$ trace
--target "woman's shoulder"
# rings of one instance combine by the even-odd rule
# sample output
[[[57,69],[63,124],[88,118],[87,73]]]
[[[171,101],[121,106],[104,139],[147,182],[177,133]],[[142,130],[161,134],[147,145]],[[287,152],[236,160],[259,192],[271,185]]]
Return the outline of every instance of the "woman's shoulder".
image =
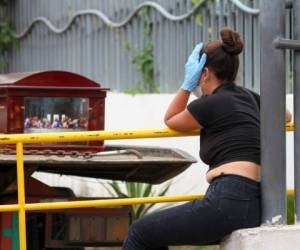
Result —
[[[247,87],[236,85],[236,88],[240,89],[241,91],[250,93],[256,97],[258,97],[259,99],[260,95],[260,94],[253,90],[248,88],[249,87]]]
[[[212,94],[212,95],[207,96],[207,101],[214,102],[229,102],[231,101],[233,96],[234,96],[234,91],[230,90],[232,89],[226,88],[228,89],[223,89],[217,92]]]
[[[200,98],[195,102],[195,107],[197,104],[198,108],[200,106],[204,107],[212,112],[214,112],[214,110],[222,111],[223,112],[227,112],[233,109],[235,104],[234,103],[234,98],[232,98],[232,95],[222,91],[219,91],[211,95],[203,96]]]

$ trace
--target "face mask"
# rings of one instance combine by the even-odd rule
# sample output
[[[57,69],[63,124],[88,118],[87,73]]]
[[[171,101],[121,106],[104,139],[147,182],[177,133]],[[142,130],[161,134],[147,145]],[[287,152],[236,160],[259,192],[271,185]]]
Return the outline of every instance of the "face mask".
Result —
[[[199,98],[203,95],[200,85],[199,85],[193,90],[193,94],[197,97]]]

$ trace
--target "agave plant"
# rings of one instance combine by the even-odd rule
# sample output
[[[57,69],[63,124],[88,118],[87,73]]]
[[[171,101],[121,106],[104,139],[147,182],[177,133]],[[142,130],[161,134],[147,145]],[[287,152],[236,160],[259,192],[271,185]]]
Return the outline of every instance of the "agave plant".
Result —
[[[110,187],[111,188],[105,187],[108,192],[113,196],[121,198],[126,198],[145,197],[160,196],[164,196],[169,189],[171,185],[171,182],[167,182],[160,190],[154,190],[154,186],[150,184],[145,183],[131,182],[125,182],[125,189],[121,187],[124,186],[124,183],[113,181],[108,183]],[[134,220],[144,216],[144,215],[148,213],[151,208],[156,204],[153,203],[149,203],[151,204],[136,204],[132,205],[133,209],[132,219]],[[167,205],[163,207],[166,207],[170,205]]]

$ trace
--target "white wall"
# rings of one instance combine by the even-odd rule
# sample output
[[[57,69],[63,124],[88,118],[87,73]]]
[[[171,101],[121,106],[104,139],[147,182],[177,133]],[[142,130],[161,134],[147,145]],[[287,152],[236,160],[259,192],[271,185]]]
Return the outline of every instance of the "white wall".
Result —
[[[165,127],[163,120],[164,113],[166,110],[174,95],[172,94],[153,94],[131,95],[116,93],[108,93],[106,100],[105,129],[110,130],[161,128]],[[172,195],[187,194],[195,194],[204,193],[208,185],[205,180],[205,174],[208,168],[205,164],[200,161],[198,153],[199,151],[199,137],[183,137],[181,138],[166,138],[144,139],[138,139],[111,141],[106,141],[106,144],[150,145],[170,147],[182,149],[195,157],[199,161],[184,172],[173,179],[173,184],[168,194]],[[49,185],[60,186],[67,186],[73,189],[77,195],[102,196],[106,196],[107,193],[101,184],[107,182],[102,180],[97,180],[89,178],[71,177],[56,175],[51,175],[40,173],[35,173],[34,176],[42,181],[46,181]],[[293,132],[287,133],[287,184],[289,188],[293,188],[292,170],[293,162]],[[287,96],[287,106],[292,113],[292,95]]]

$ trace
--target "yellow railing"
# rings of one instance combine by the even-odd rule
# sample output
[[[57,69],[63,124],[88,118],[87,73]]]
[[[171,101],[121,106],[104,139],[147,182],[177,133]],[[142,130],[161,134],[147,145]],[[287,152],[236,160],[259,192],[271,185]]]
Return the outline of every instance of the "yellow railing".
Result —
[[[18,211],[19,217],[19,228],[20,250],[26,250],[26,211],[30,211],[60,209],[81,208],[85,208],[109,206],[129,205],[136,204],[149,203],[170,202],[187,201],[201,198],[202,195],[167,196],[163,197],[132,198],[120,199],[91,200],[87,201],[74,201],[64,202],[42,203],[35,203],[25,204],[24,172],[23,144],[30,143],[60,142],[83,141],[108,140],[126,139],[147,138],[174,137],[199,135],[199,131],[185,132],[179,132],[167,128],[165,129],[133,130],[111,131],[98,131],[80,132],[58,133],[17,134],[0,134],[0,144],[16,144],[17,172],[18,204],[6,205],[0,205],[0,212],[7,212]],[[293,124],[287,124],[287,131],[293,131]],[[294,192],[290,190],[289,193]]]
[[[288,122],[290,123],[286,123],[286,130],[289,131],[294,131],[294,123],[292,122]]]

